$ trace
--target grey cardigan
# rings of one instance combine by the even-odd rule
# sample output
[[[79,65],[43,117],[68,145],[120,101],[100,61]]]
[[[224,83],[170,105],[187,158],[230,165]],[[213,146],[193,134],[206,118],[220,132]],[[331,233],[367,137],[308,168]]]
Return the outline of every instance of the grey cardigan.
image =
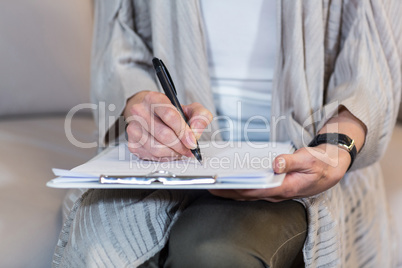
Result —
[[[307,207],[309,225],[308,236],[303,249],[306,267],[330,266],[357,267],[361,265],[388,267],[393,266],[395,248],[390,229],[380,167],[377,163],[389,142],[399,106],[401,87],[401,58],[402,40],[401,1],[360,0],[318,1],[285,0],[278,3],[278,47],[271,114],[279,121],[276,129],[271,129],[271,140],[290,140],[299,148],[305,146],[329,118],[335,115],[339,105],[343,105],[366,125],[368,131],[365,144],[358,156],[352,169],[336,186],[319,195],[299,200]],[[96,13],[92,63],[92,99],[97,104],[115,105],[116,109],[105,109],[105,113],[96,113],[102,143],[107,132],[112,130],[129,97],[141,90],[159,90],[151,66],[151,60],[154,55],[169,63],[171,72],[179,92],[179,98],[183,103],[200,102],[215,114],[215,109],[210,88],[206,49],[200,7],[197,0],[158,1],[98,0]],[[212,132],[203,134],[203,139],[209,139]]]

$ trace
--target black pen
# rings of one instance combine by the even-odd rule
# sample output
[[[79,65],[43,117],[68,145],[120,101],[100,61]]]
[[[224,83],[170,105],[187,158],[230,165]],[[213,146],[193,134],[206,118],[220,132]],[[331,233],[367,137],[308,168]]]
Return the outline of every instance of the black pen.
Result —
[[[164,64],[161,60],[157,58],[153,58],[152,62],[158,78],[161,84],[166,96],[168,97],[171,102],[176,108],[182,117],[187,123],[188,124],[186,116],[185,116],[180,103],[176,96],[177,94],[173,81],[165,65]],[[202,164],[202,158],[199,147],[198,141],[195,142],[197,142],[197,146],[195,149],[191,149],[191,151],[197,160]]]

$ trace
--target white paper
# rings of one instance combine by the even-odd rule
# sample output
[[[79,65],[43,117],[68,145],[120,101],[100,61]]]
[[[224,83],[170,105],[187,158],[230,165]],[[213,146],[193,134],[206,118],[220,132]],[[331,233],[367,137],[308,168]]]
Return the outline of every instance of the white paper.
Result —
[[[279,186],[282,182],[284,176],[279,175],[275,175],[272,169],[272,164],[275,157],[283,153],[291,153],[293,150],[290,143],[230,142],[222,142],[218,143],[200,143],[200,147],[203,160],[202,166],[195,158],[186,158],[181,160],[168,162],[160,162],[140,160],[128,151],[127,144],[121,144],[115,148],[111,148],[106,152],[92,160],[69,171],[57,169],[53,170],[57,178],[48,183],[49,187],[72,188],[78,187],[101,188],[116,188],[116,186],[110,185],[103,185],[98,182],[100,175],[127,176],[145,176],[152,173],[162,171],[166,171],[179,176],[217,176],[217,183],[213,186],[209,185],[199,186],[186,185],[186,187],[173,187],[176,188],[263,188]],[[165,185],[152,185],[137,187],[139,185],[119,185],[119,188],[172,188]]]

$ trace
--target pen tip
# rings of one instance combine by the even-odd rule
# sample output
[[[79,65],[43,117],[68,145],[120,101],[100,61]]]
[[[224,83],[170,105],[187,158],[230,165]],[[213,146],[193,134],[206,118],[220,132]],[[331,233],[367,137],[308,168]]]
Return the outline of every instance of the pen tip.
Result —
[[[201,154],[199,148],[193,150],[191,150],[193,154],[200,164],[203,165],[203,162]]]

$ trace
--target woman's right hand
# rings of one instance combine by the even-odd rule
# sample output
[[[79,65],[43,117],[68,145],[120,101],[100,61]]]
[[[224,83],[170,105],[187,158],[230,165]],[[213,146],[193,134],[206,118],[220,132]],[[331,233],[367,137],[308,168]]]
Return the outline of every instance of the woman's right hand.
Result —
[[[189,105],[183,105],[182,107],[190,125],[189,127],[176,108],[171,103],[165,94],[159,92],[149,91],[142,91],[137,93],[128,100],[124,112],[124,116],[128,125],[126,129],[128,140],[128,146],[130,151],[142,159],[158,161],[168,161],[181,158],[182,156],[193,157],[190,149],[195,149],[198,140],[204,130],[212,120],[212,113],[199,103],[193,103]]]

